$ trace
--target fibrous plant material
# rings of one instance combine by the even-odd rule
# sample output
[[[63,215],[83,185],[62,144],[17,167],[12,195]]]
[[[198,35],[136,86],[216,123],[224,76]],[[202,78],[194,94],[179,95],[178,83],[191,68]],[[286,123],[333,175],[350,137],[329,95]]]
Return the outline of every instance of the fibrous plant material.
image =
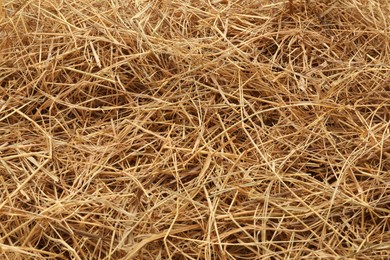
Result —
[[[7,0],[0,3],[0,259],[336,259],[385,259],[390,251],[390,5],[386,0],[303,1],[203,0],[133,0],[51,0]]]

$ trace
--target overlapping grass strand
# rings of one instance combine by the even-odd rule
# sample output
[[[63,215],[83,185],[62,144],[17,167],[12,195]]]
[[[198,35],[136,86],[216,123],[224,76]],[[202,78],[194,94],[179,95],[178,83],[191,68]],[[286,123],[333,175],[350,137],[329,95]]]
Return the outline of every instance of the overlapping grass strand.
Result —
[[[0,254],[2,259],[327,259],[385,259],[390,253],[390,5],[386,0],[303,1],[159,0],[73,0],[33,1],[9,0],[0,2],[0,217]]]

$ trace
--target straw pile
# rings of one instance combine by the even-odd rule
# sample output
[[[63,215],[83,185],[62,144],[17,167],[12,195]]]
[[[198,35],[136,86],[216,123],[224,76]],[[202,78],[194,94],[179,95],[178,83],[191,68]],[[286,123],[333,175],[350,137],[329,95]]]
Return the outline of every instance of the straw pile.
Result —
[[[50,0],[1,0],[0,25],[0,254],[2,259],[291,259],[305,258],[384,259],[390,252],[390,7],[388,0],[299,1],[207,0]]]

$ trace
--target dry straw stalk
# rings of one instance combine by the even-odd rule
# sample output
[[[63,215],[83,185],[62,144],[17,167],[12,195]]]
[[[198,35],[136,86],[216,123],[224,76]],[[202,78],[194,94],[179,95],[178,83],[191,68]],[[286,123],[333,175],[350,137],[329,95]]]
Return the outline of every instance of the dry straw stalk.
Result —
[[[188,0],[112,1],[94,0],[8,0],[0,2],[0,259],[320,259],[386,259],[390,251],[390,15],[390,3],[384,0],[304,1],[254,0]]]

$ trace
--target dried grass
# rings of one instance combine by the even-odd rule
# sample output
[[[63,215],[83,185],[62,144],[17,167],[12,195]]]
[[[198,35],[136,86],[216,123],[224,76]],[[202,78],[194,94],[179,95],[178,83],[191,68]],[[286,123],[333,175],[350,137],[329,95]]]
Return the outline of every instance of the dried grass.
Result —
[[[1,259],[297,259],[302,258],[385,259],[390,253],[390,5],[387,0],[300,1],[168,0],[105,1],[101,0],[10,0],[1,2],[0,97],[0,239]]]

